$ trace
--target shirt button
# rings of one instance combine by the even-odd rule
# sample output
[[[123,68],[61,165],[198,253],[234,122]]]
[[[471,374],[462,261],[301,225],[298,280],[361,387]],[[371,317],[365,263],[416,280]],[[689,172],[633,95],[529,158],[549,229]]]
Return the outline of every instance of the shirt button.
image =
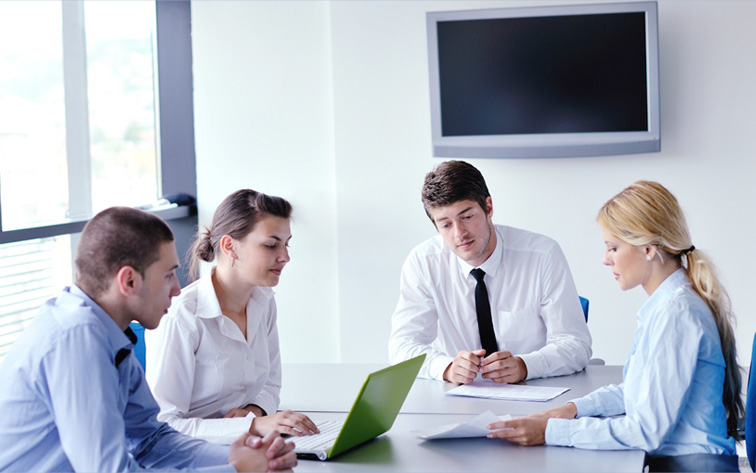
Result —
[[[245,388],[241,390],[242,393],[246,393],[247,391],[247,389]]]
[[[251,360],[252,359],[252,355],[247,355],[246,358],[247,360]]]

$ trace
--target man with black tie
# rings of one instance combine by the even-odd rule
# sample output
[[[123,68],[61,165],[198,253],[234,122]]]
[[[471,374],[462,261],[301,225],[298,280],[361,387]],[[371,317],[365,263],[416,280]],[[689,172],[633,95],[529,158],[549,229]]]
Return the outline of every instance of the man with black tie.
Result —
[[[440,234],[414,247],[404,264],[401,274],[399,299],[393,317],[388,351],[393,364],[424,353],[428,355],[419,376],[459,383],[471,383],[479,374],[484,378],[503,383],[515,383],[525,379],[563,375],[582,370],[588,363],[591,353],[591,339],[567,262],[558,244],[550,238],[515,228],[492,224],[493,204],[484,178],[474,166],[462,161],[446,161],[426,175],[422,195],[425,211]]]

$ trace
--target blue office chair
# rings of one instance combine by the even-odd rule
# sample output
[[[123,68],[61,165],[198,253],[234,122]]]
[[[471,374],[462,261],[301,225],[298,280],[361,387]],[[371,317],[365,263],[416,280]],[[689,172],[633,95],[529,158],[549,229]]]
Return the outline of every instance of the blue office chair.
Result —
[[[589,300],[581,296],[579,298],[586,322],[588,321],[589,304]],[[600,358],[593,358],[589,360],[589,365],[605,365],[605,361]]]
[[[145,359],[146,349],[144,338],[144,327],[140,323],[136,322],[131,322],[130,327],[136,336],[138,341],[135,346],[134,352],[137,359],[146,371]]]
[[[756,471],[756,363],[753,362],[756,360],[756,335],[755,333],[752,348],[752,355],[747,389],[745,422],[745,439],[747,455],[752,471]]]
[[[579,296],[579,298],[585,318],[586,322],[588,321],[589,304],[589,300],[581,296]]]

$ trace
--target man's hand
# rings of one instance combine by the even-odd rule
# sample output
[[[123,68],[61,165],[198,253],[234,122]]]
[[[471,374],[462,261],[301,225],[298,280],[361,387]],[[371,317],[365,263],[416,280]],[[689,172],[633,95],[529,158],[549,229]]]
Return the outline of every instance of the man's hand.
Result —
[[[488,438],[499,438],[508,440],[526,446],[541,445],[545,443],[545,431],[549,418],[530,416],[511,420],[493,423],[488,426],[489,429],[495,431],[488,434]]]
[[[460,351],[449,366],[445,370],[443,376],[443,380],[458,384],[466,384],[472,382],[475,378],[480,370],[481,360],[485,353],[485,349],[470,351]]]
[[[285,442],[277,432],[272,432],[261,439],[248,433],[244,434],[231,443],[228,463],[234,467],[238,472],[291,472],[297,461],[294,451],[294,444]]]
[[[527,377],[527,368],[524,362],[520,357],[514,356],[508,351],[498,351],[481,360],[480,369],[483,378],[490,379],[495,382],[513,384],[523,380]]]

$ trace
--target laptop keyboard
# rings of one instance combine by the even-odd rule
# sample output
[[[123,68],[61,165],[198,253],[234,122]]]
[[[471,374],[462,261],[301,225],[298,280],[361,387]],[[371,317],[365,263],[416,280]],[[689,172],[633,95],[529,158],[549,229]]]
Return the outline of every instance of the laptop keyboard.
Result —
[[[339,433],[343,425],[343,421],[335,421],[327,420],[316,423],[320,432],[319,434],[309,436],[297,437],[293,440],[296,446],[296,450],[329,450]]]

